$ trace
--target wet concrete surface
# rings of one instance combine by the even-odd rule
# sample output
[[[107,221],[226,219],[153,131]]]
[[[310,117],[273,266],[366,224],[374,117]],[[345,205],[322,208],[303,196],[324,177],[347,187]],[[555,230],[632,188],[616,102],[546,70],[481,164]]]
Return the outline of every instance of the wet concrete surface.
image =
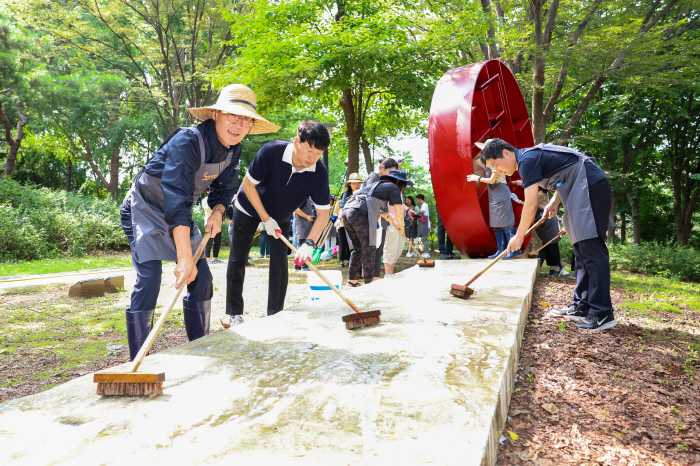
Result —
[[[470,301],[456,298],[449,293],[451,283],[464,283],[487,263],[481,260],[438,261],[436,268],[412,268],[394,276],[345,292],[362,310],[382,310],[382,324],[353,331],[346,330],[340,316],[353,312],[340,299],[329,299],[293,306],[273,317],[251,320],[245,324],[146,358],[140,372],[165,372],[164,397],[97,397],[91,374],[39,394],[0,404],[0,464],[290,464],[294,465],[381,464],[396,460],[408,464],[493,464],[510,396],[538,262],[525,259],[498,263],[471,286],[476,292]]]

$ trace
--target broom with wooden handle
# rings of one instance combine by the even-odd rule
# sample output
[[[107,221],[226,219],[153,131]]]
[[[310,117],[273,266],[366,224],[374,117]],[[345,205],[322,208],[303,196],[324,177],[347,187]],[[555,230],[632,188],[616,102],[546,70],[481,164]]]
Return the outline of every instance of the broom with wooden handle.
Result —
[[[366,312],[362,312],[358,307],[327,279],[308,259],[305,264],[313,271],[337,294],[356,312],[354,314],[343,316],[342,319],[345,322],[347,330],[364,327],[380,323],[380,318],[381,312],[378,310]],[[297,249],[282,235],[280,233],[279,237],[290,249],[296,253]]]
[[[384,218],[394,226],[397,230],[402,232],[401,234],[405,241],[408,245],[410,250],[412,248],[417,257],[421,258],[417,261],[419,267],[435,267],[435,260],[428,260],[422,259],[420,252],[411,244],[403,231],[401,231],[388,213]]]
[[[535,258],[537,257],[539,252],[556,240],[562,236],[566,235],[566,231],[565,230],[561,230],[557,235],[541,247],[534,252],[529,253],[528,256],[530,258]]]
[[[450,293],[455,296],[464,299],[468,299],[475,291],[468,286],[472,283],[508,253],[508,248],[507,248],[486,267],[472,278],[464,285],[451,284],[451,288]],[[529,228],[525,235],[526,236],[536,229],[548,217],[543,217],[530,228]]]
[[[140,373],[136,372],[154,342],[157,335],[169,316],[182,291],[187,284],[185,280],[174,292],[166,309],[161,313],[159,318],[131,365],[128,372],[117,373],[113,372],[99,372],[94,374],[94,382],[98,384],[97,389],[97,395],[122,396],[154,396],[163,394],[163,383],[165,379],[165,373]],[[210,233],[206,233],[203,238],[193,257],[195,267],[210,237]]]

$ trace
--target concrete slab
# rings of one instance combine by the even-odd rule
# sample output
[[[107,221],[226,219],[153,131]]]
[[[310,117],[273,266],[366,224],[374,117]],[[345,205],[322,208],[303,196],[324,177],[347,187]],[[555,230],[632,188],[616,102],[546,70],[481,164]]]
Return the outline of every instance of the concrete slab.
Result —
[[[493,465],[511,393],[537,262],[524,259],[499,263],[472,285],[477,293],[467,302],[449,295],[450,283],[462,283],[484,266],[484,261],[440,261],[435,268],[413,268],[387,279],[347,291],[349,296],[362,310],[382,310],[382,324],[347,332],[340,318],[351,311],[345,304],[330,299],[300,304],[269,318],[253,320],[237,327],[146,358],[142,372],[166,372],[165,395],[153,398],[97,397],[91,374],[37,395],[0,404],[0,464],[221,464],[350,465],[423,464]]]

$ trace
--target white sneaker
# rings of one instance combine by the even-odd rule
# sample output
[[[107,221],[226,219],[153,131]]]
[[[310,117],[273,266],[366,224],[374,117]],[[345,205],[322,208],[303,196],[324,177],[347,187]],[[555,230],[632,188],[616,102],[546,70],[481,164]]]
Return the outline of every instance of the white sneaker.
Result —
[[[221,323],[224,328],[227,329],[233,326],[239,325],[243,323],[244,321],[242,315],[226,315],[225,317],[221,319]]]
[[[426,258],[430,258],[430,254],[426,253],[424,253],[423,252],[422,257],[428,259]]]

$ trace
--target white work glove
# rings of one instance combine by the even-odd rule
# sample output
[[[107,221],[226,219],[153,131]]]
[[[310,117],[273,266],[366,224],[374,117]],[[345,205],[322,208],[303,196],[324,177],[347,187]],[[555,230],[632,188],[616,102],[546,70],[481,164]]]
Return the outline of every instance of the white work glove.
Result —
[[[277,222],[271,217],[267,220],[269,221],[264,222],[265,229],[268,235],[272,236],[272,237],[277,239],[282,233],[282,232]]]
[[[467,175],[467,181],[472,182],[480,181],[480,177],[481,178],[479,175],[471,174],[472,175]]]
[[[304,242],[297,250],[295,254],[294,264],[298,266],[303,266],[306,261],[311,261],[314,248],[310,245]]]

